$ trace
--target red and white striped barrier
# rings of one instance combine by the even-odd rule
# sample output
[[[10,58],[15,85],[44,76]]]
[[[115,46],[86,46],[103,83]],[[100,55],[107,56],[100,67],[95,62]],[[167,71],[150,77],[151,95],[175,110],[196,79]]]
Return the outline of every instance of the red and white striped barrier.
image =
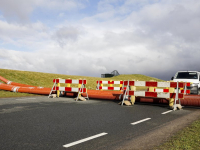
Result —
[[[123,85],[123,81],[97,81],[97,86],[96,90],[114,90],[119,91],[123,89],[122,86]],[[120,87],[116,87],[110,86],[111,87],[102,86],[103,84],[107,84],[114,85],[112,84],[119,85],[120,85]]]
[[[82,80],[66,79],[53,79],[53,82],[54,84],[49,95],[49,98],[52,92],[53,91],[57,91],[57,93],[61,91],[66,92],[75,92],[79,93],[77,95],[76,101],[77,101],[80,94],[82,93],[86,93],[87,97],[84,98],[90,99],[88,97],[87,91],[87,87],[86,89],[85,86],[87,83],[88,82],[84,79]],[[61,88],[60,83],[69,84],[78,84],[82,86],[77,88],[71,87],[62,87]],[[56,96],[59,97],[59,96],[60,95]],[[57,87],[56,85],[57,83]]]
[[[176,101],[179,100],[179,105],[180,103],[180,99],[182,99],[184,98],[184,94],[189,93],[190,93],[190,91],[186,89],[187,86],[190,86],[190,83],[178,82],[165,82],[147,81],[124,81],[124,86],[128,86],[126,87],[128,88],[124,89],[124,93],[123,100],[121,105],[123,105],[125,97],[128,96],[135,96],[148,97],[163,98],[167,98],[169,99],[174,98],[175,100],[174,109],[175,111],[176,105]],[[130,85],[131,86],[136,86],[153,87],[161,87],[172,88],[176,88],[176,93],[168,93],[171,91],[168,89],[154,89],[154,92],[144,91],[137,91],[129,90]],[[178,88],[185,88],[185,89],[186,90],[181,90]]]
[[[153,87],[167,87],[176,88],[177,86],[177,82],[164,82],[148,81],[124,81],[124,86],[128,86],[126,85],[133,86],[138,86]],[[179,82],[178,85],[179,88],[184,88],[186,86],[190,86],[190,83]]]

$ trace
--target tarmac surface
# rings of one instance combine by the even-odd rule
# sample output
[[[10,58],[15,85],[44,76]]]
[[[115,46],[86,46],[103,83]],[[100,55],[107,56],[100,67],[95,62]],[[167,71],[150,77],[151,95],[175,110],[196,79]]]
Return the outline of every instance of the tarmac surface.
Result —
[[[0,145],[1,149],[8,150],[14,149],[17,150],[48,150],[61,150],[68,149],[72,150],[83,149],[91,150],[98,149],[147,149],[159,143],[150,139],[157,140],[168,137],[173,133],[180,129],[179,126],[183,127],[198,117],[196,112],[200,109],[183,108],[183,110],[173,111],[169,110],[168,105],[158,105],[137,103],[132,106],[122,106],[118,105],[118,101],[96,100],[76,101],[72,98],[61,97],[59,98],[47,98],[47,96],[38,96],[36,97],[1,98],[0,99]],[[191,119],[191,115],[196,116]]]

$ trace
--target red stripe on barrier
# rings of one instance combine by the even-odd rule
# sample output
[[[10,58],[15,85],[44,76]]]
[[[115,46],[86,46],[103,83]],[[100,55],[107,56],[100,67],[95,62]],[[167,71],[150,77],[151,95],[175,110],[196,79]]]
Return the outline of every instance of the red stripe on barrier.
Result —
[[[163,92],[169,92],[169,89],[163,89]]]
[[[86,80],[79,80],[79,84],[83,84],[81,83],[86,84]]]
[[[176,88],[177,86],[177,82],[170,82],[170,87]],[[180,88],[184,88],[184,84],[186,83],[180,82],[179,81],[178,87]]]
[[[120,81],[120,84],[123,84],[123,81]]]
[[[114,90],[114,87],[108,87],[108,90]]]
[[[65,87],[65,91],[72,91],[72,88],[70,87]]]
[[[146,81],[146,86],[151,87],[157,87],[157,84],[159,83],[151,81]]]
[[[124,81],[124,86],[127,86],[128,85],[128,81]]]
[[[135,82],[133,81],[129,81],[129,86],[134,86],[135,84]]]
[[[59,79],[53,79],[53,83],[59,83]]]
[[[114,84],[114,81],[108,81],[108,84]]]
[[[190,86],[190,83],[186,83],[186,86]]]
[[[86,88],[79,88],[79,91],[83,93],[86,93]]]
[[[101,85],[99,88],[100,89],[102,89]]]
[[[128,95],[130,96],[134,96],[134,91],[128,91]]]
[[[65,83],[70,84],[72,84],[72,80],[70,79],[65,79]]]
[[[157,92],[145,92],[145,97],[157,97]]]
[[[98,81],[95,83],[99,84],[97,83],[102,84],[102,81]]]

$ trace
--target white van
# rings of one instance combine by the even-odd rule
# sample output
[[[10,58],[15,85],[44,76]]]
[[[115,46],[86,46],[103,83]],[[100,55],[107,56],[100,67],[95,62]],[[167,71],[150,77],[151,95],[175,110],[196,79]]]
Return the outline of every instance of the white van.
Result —
[[[192,83],[190,87],[188,87],[186,88],[190,90],[190,93],[197,94],[199,94],[200,84],[200,72],[196,71],[178,71],[175,75],[175,76],[170,79],[173,80],[175,82],[179,81],[178,82],[184,81],[182,82],[188,82]]]

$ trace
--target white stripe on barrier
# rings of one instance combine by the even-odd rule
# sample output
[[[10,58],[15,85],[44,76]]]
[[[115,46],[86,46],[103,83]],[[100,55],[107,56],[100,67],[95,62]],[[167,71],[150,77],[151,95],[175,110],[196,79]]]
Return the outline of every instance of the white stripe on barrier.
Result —
[[[155,92],[163,92],[163,89],[155,89]]]
[[[108,87],[102,87],[102,90],[108,90]]]
[[[157,87],[170,87],[170,82],[157,82]]]
[[[135,81],[135,85],[133,86],[146,86],[146,81]]]
[[[72,91],[77,92],[78,92],[78,89],[80,88],[73,88],[72,86]]]
[[[166,93],[160,92],[162,93],[157,93],[157,97],[160,98],[158,97],[163,98],[170,98],[170,93]]]
[[[60,92],[61,91],[65,91],[65,87],[59,87]]]
[[[137,96],[144,96],[145,98],[145,91],[134,91],[134,95]]]

